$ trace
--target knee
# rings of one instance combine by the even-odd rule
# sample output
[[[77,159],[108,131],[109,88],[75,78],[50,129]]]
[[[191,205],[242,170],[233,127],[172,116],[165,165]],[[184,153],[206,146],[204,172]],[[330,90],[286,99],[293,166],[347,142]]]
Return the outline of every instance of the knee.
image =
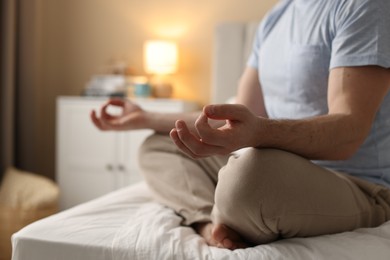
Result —
[[[260,168],[268,168],[267,166],[270,162],[271,157],[267,151],[251,149],[238,157],[231,157],[225,167],[220,170],[218,177],[218,183],[215,195],[215,202],[221,212],[224,211],[237,210],[237,206],[241,207],[243,201],[247,201],[253,189],[258,188],[261,184],[260,177],[262,178],[265,176],[259,176]],[[228,216],[230,212],[226,212]]]
[[[151,134],[151,135],[147,137],[143,143],[141,145],[138,151],[138,156],[141,163],[143,160],[143,158],[147,158],[149,156],[154,156],[155,154],[171,152],[171,153],[175,151],[175,146],[173,142],[168,135],[156,134]]]
[[[163,149],[166,147],[170,140],[171,139],[167,136],[158,134],[152,134],[148,136],[141,145],[139,149],[139,154],[147,154],[151,152],[156,151]]]
[[[215,205],[223,222],[229,219],[229,221],[239,222],[243,221],[242,217],[247,217],[260,214],[260,206],[262,211],[261,214],[275,214],[267,209],[274,209],[273,205],[284,199],[280,195],[282,190],[288,186],[288,182],[285,177],[289,174],[288,169],[289,161],[294,160],[295,155],[284,151],[273,149],[251,149],[237,158],[231,158],[226,166],[220,171],[218,183],[215,195]],[[239,219],[231,219],[237,217]]]
[[[155,161],[159,161],[159,158],[165,156],[165,154],[173,152],[174,148],[173,142],[171,140],[167,135],[156,134],[152,134],[145,139],[145,140],[141,145],[138,151],[138,163],[141,169],[148,168],[151,164],[151,162]]]

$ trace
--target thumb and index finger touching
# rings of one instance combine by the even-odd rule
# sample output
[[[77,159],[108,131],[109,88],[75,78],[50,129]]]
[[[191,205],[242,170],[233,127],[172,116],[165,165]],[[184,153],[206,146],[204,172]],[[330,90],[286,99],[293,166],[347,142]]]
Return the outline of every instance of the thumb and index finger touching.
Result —
[[[223,146],[226,142],[226,134],[222,133],[220,128],[216,128],[217,124],[215,125],[209,123],[209,119],[220,121],[227,121],[225,120],[234,121],[240,121],[244,119],[247,114],[244,113],[247,112],[245,106],[239,105],[223,104],[219,105],[211,105],[205,106],[201,114],[198,118],[195,123],[195,127],[199,136],[201,140],[209,144]]]
[[[219,120],[238,120],[242,119],[243,114],[241,105],[217,104],[219,105],[209,105],[204,107],[202,112],[198,118],[195,123],[196,129],[199,131],[206,130],[210,132],[217,131],[208,123],[208,119]],[[200,136],[202,136],[200,132]]]

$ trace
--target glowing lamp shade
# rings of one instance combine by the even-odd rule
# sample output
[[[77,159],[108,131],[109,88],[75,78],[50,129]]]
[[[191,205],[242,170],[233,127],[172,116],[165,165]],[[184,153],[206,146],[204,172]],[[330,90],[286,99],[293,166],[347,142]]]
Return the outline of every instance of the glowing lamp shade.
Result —
[[[147,41],[144,46],[144,62],[145,72],[150,74],[154,74],[163,75],[175,73],[177,71],[178,57],[178,49],[176,43],[167,41]]]

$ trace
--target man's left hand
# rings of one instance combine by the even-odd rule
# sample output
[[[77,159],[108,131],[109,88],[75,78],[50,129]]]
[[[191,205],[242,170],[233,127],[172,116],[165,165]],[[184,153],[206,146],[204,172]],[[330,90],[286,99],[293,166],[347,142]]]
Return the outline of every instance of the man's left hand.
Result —
[[[255,140],[256,130],[259,125],[260,118],[251,113],[245,106],[236,104],[223,104],[221,105],[211,105],[204,107],[203,111],[196,121],[195,126],[197,133],[191,133],[184,121],[178,120],[175,125],[175,128],[171,130],[170,135],[175,144],[185,153],[194,158],[198,158],[221,154],[228,154],[241,148],[255,146]],[[226,122],[221,127],[213,128],[209,123],[209,119],[222,120]]]

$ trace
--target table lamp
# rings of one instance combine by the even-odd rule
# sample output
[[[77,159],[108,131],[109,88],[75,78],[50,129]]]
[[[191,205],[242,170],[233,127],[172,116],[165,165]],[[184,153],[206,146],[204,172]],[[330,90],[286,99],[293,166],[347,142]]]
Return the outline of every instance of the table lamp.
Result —
[[[177,71],[178,61],[178,51],[177,44],[170,41],[166,41],[157,40],[153,41],[147,41],[144,46],[144,62],[145,72],[154,76],[154,80],[151,84],[153,88],[155,96],[162,98],[167,98],[171,97],[173,90],[172,84],[167,80],[166,75],[172,74]]]

